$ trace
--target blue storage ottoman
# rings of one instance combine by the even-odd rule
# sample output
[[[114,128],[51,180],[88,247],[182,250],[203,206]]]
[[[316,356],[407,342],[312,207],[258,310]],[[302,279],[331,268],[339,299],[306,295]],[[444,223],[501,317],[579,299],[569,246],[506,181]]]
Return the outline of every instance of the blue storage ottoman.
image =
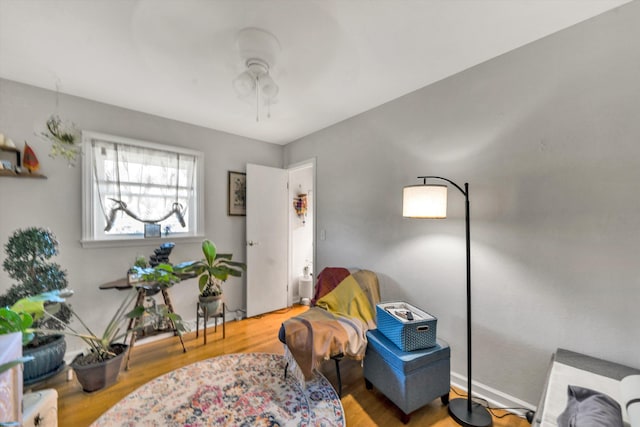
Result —
[[[448,404],[450,387],[450,349],[447,343],[438,339],[436,345],[429,348],[408,352],[403,352],[376,328],[367,332],[368,345],[364,361],[364,376],[366,385],[369,390],[374,386],[389,399],[403,412],[402,421],[406,424],[410,418],[410,413],[439,397],[444,405]]]

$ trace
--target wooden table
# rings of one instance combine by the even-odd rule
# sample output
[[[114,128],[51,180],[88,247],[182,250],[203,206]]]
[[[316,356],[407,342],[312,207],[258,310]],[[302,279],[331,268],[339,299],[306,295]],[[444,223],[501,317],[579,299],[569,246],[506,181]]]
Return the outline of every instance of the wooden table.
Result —
[[[122,278],[100,285],[99,288],[103,290],[111,289],[124,290],[136,289],[138,293],[134,307],[143,305],[145,297],[154,295],[159,292],[161,292],[169,313],[175,313],[168,291],[169,287],[161,286],[155,283],[145,282],[130,284],[127,278]],[[142,320],[140,317],[130,319],[127,329],[127,336],[130,332],[131,334],[125,369],[129,369],[130,356],[136,341],[137,333],[136,329]],[[173,321],[169,319],[174,334],[179,337],[183,349],[183,353],[187,351],[181,334],[178,331]],[[194,276],[190,275],[184,278],[189,278]]]

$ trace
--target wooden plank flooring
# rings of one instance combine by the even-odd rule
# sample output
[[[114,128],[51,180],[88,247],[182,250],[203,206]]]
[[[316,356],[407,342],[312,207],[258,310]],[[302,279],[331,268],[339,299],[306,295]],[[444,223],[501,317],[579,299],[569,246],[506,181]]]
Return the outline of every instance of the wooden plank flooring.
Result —
[[[59,427],[77,427],[88,426],[110,407],[141,385],[158,376],[185,365],[223,354],[247,352],[265,352],[283,354],[283,348],[277,337],[281,323],[286,319],[307,309],[304,305],[292,308],[226,324],[226,339],[222,339],[221,326],[214,335],[213,328],[209,329],[208,344],[204,347],[202,335],[196,340],[194,331],[184,336],[187,353],[183,353],[178,337],[171,337],[153,343],[137,346],[132,350],[130,370],[121,372],[118,382],[109,388],[89,394],[82,391],[76,380],[67,381],[65,372],[39,385],[33,389],[56,388],[59,394]],[[364,385],[360,363],[345,359],[340,363],[343,382],[343,394],[342,401],[348,426],[404,426],[399,419],[400,411],[377,390],[367,390]],[[438,399],[412,414],[409,426],[453,427],[458,425],[448,415],[447,410]],[[528,427],[529,423],[515,415],[499,419],[494,418],[494,427]],[[322,372],[333,384],[337,385],[334,362],[330,361],[323,365]],[[452,392],[451,398],[458,397]]]

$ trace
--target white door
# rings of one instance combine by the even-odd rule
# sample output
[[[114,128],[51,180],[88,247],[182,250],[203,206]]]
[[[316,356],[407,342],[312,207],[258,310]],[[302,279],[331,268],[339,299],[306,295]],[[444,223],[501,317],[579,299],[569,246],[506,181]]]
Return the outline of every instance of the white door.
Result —
[[[247,276],[247,316],[249,317],[287,307],[288,295],[287,285],[288,275],[288,191],[287,187],[288,171],[281,169],[251,164],[247,164],[246,196]]]

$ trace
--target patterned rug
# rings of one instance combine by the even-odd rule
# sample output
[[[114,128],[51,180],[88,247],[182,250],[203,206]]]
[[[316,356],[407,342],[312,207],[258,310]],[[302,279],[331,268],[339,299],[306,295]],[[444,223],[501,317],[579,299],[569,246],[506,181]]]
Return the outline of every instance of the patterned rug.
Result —
[[[92,426],[248,426],[346,426],[342,406],[336,392],[326,378],[317,373],[314,379],[302,385],[290,375],[284,378],[284,357],[276,354],[250,353],[225,355],[195,363],[170,372],[147,383],[128,395],[100,417]]]

